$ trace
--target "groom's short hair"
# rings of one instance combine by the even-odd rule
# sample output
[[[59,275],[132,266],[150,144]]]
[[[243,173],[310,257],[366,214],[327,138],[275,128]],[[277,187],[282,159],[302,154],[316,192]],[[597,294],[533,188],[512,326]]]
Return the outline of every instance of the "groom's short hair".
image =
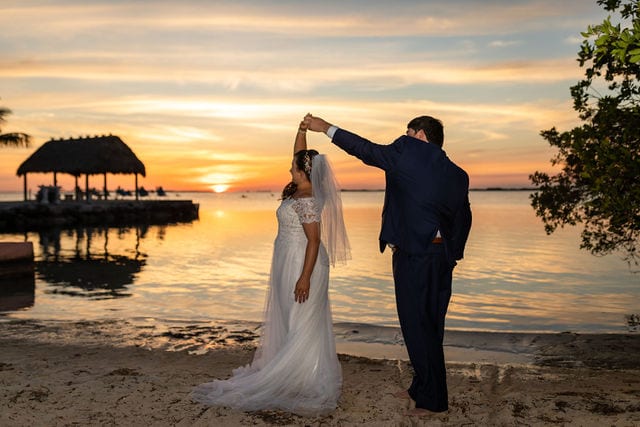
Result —
[[[416,132],[423,130],[428,141],[442,147],[444,140],[443,126],[441,121],[430,116],[421,116],[413,119],[408,123],[407,128],[412,129]]]

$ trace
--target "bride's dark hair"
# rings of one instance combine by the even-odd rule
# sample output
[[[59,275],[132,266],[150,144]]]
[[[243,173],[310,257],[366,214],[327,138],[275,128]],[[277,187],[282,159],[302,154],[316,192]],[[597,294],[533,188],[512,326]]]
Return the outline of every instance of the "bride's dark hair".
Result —
[[[319,154],[318,151],[311,149],[313,150],[300,150],[294,154],[294,162],[298,169],[304,171],[307,178],[311,182],[311,172],[313,160],[314,157]],[[297,190],[297,185],[293,182],[289,182],[284,188],[282,192],[281,199],[286,199],[291,197]]]

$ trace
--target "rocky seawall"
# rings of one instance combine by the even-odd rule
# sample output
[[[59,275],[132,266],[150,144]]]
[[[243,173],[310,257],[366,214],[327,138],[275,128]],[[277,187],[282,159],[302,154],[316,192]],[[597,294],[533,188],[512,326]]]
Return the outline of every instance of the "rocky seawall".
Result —
[[[0,202],[0,233],[19,232],[45,229],[55,227],[60,228],[80,226],[122,226],[144,224],[154,225],[190,222],[198,219],[199,205],[189,200],[147,200],[143,201],[123,200],[91,201],[90,202],[62,201],[56,204],[46,204],[33,201],[21,202]]]

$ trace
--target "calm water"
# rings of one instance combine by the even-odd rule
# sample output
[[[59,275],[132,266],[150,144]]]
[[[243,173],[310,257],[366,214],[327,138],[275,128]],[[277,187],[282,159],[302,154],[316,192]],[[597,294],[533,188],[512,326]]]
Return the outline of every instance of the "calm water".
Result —
[[[137,321],[191,322],[240,321],[259,321],[262,315],[272,247],[276,231],[277,195],[266,193],[194,194],[184,193],[179,196],[200,203],[200,219],[190,224],[121,229],[83,229],[44,233],[0,234],[0,241],[33,241],[36,254],[35,296],[30,300],[0,296],[0,307],[5,318],[72,320],[94,320],[121,318]],[[454,271],[454,291],[447,320],[448,329],[503,331],[526,331],[627,332],[625,314],[640,313],[640,274],[631,273],[627,264],[618,256],[596,257],[578,249],[578,229],[564,230],[548,237],[529,205],[528,192],[471,192],[474,222],[465,258]],[[379,254],[377,241],[383,192],[348,192],[343,194],[345,218],[352,246],[352,262],[333,269],[330,289],[334,321],[397,327],[389,253]],[[19,195],[5,195],[1,199],[19,199]]]

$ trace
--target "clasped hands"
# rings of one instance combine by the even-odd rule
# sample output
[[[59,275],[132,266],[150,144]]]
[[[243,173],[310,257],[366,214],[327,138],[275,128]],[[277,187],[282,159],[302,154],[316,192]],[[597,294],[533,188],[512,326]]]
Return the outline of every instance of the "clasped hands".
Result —
[[[306,132],[307,129],[316,132],[321,132],[326,133],[329,128],[332,125],[321,118],[313,116],[311,113],[307,113],[304,118],[299,127],[299,132]]]

